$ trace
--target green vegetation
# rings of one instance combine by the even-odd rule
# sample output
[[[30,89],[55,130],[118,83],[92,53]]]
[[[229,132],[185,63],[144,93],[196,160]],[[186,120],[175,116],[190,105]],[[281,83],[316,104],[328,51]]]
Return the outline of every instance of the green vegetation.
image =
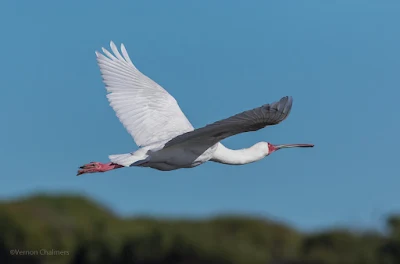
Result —
[[[0,203],[0,263],[77,264],[128,263],[151,264],[172,263],[198,264],[202,263],[219,264],[269,264],[290,263],[343,264],[400,264],[400,216],[392,216],[387,221],[389,232],[385,235],[375,232],[352,232],[348,230],[332,230],[309,234],[303,234],[285,225],[262,219],[240,216],[224,216],[202,221],[188,220],[163,220],[146,218],[122,219],[103,207],[83,197],[73,196],[50,196],[40,195],[32,197]]]

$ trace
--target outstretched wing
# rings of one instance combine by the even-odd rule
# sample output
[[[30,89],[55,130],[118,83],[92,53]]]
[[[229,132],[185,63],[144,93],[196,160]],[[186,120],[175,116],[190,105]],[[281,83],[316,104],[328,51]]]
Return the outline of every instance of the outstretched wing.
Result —
[[[166,141],[186,132],[193,130],[193,127],[185,116],[174,98],[158,84],[140,72],[133,64],[123,44],[121,44],[122,56],[113,42],[111,41],[110,45],[113,55],[106,49],[102,48],[104,55],[96,51],[97,60],[107,91],[110,92],[107,97],[112,108],[123,125],[131,135],[138,146],[143,147],[159,141]]]
[[[275,125],[283,121],[290,113],[292,106],[292,97],[287,96],[280,99],[280,101],[264,105],[260,107],[240,113],[231,117],[224,119],[187,133],[178,136],[168,142],[165,147],[183,143],[187,144],[198,143],[212,145],[228,137],[241,133],[259,130],[267,126]]]

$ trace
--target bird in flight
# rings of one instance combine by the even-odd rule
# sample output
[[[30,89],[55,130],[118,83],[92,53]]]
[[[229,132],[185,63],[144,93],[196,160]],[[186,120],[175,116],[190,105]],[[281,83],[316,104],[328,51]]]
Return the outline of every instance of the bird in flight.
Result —
[[[313,147],[313,144],[290,144],[274,145],[268,142],[260,142],[248,148],[236,150],[229,149],[220,142],[224,139],[245,132],[256,131],[265,127],[280,124],[289,114],[292,107],[292,98],[287,95],[278,101],[255,108],[207,125],[201,128],[195,129],[181,110],[176,100],[164,89],[151,79],[140,72],[132,62],[123,44],[121,44],[121,54],[111,40],[110,45],[112,53],[102,47],[103,54],[96,51],[97,60],[106,89],[109,102],[120,121],[133,138],[139,149],[132,153],[109,155],[109,163],[94,162],[81,166],[77,176],[87,173],[104,172],[119,168],[136,166],[141,167],[148,167],[163,171],[169,171],[184,168],[192,168],[209,161],[232,165],[242,165],[258,161],[276,151],[284,148],[305,147]]]

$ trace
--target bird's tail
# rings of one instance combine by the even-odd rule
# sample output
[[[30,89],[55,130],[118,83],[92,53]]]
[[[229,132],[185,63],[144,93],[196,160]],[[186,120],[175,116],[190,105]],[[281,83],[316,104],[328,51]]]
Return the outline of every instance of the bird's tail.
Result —
[[[126,153],[128,154],[121,154],[109,155],[109,158],[111,162],[127,167],[133,166],[137,166],[144,163],[144,162],[148,161],[149,157],[147,156],[136,156],[131,153]]]

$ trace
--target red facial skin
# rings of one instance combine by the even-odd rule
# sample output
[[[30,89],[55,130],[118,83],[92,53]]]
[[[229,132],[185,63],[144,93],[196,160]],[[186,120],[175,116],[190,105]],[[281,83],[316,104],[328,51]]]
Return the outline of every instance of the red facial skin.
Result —
[[[111,162],[109,163],[91,162],[91,163],[81,166],[81,170],[78,171],[77,176],[79,176],[83,174],[89,173],[104,172],[124,167],[122,166]]]
[[[272,144],[268,143],[268,148],[269,150],[268,154],[270,154],[276,150],[276,149]]]

